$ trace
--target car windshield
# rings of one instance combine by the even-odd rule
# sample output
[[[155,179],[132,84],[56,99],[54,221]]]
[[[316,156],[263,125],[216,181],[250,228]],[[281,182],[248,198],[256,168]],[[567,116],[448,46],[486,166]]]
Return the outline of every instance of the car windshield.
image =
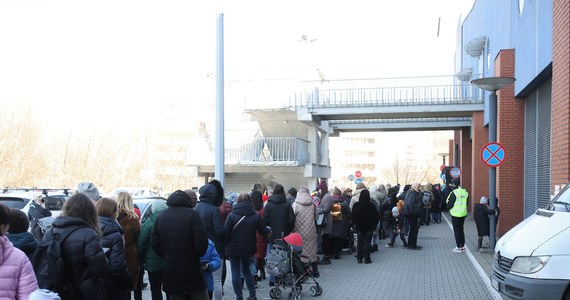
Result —
[[[0,202],[10,208],[19,209],[23,209],[29,201],[29,199],[18,198],[14,197],[2,197],[1,199],[0,197]]]
[[[550,202],[546,209],[549,210],[568,212],[570,212],[570,191],[567,191],[570,189],[570,185],[566,185],[566,187],[559,192]]]

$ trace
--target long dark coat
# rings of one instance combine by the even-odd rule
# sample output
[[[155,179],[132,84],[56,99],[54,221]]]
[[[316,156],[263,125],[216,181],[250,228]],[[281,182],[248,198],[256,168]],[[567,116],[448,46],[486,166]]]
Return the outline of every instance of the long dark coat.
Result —
[[[154,225],[153,235],[151,241],[153,249],[156,254],[164,258],[163,281],[163,290],[168,293],[182,293],[202,290],[207,288],[206,284],[200,270],[200,257],[204,255],[208,247],[208,238],[200,217],[196,211],[190,207],[191,198],[182,191],[178,190],[169,196],[167,203],[169,207],[160,214],[157,218]]]
[[[495,212],[489,209],[487,205],[483,204],[475,204],[474,209],[474,217],[476,224],[477,228],[478,236],[479,237],[489,236],[490,232],[490,227],[489,216]]]

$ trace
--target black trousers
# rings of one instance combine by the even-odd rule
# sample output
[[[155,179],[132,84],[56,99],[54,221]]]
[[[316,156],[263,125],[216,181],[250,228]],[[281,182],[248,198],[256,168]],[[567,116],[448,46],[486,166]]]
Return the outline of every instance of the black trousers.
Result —
[[[453,217],[452,215],[452,222],[454,233],[456,244],[457,247],[460,248],[465,246],[465,242],[464,225],[465,217]]]
[[[408,247],[412,248],[417,246],[417,241],[419,230],[419,223],[418,216],[414,214],[409,214],[408,217],[408,221],[410,229],[409,231],[408,240]]]

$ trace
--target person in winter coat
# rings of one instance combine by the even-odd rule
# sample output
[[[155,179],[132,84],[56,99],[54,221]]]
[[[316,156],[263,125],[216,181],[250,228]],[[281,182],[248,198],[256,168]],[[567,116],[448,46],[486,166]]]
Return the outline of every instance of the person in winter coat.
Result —
[[[403,243],[404,247],[409,247],[405,238],[405,233],[404,224],[406,217],[402,213],[404,205],[404,201],[399,199],[396,206],[392,208],[392,216],[394,219],[394,233],[391,237],[390,242],[385,246],[389,248],[394,246],[395,239],[399,235]]]
[[[267,252],[271,248],[270,244],[272,244],[275,239],[280,239],[288,235],[293,231],[295,223],[295,216],[291,205],[287,202],[283,187],[281,184],[277,184],[273,189],[274,193],[268,199],[264,208],[264,214],[263,218],[265,225],[270,227],[272,233],[269,239],[269,244],[267,248]],[[274,282],[274,278],[271,274],[270,279],[270,285]]]
[[[44,195],[38,195],[30,205],[28,212],[28,218],[30,222],[31,229],[32,235],[33,233],[37,240],[41,240],[43,236],[41,229],[38,225],[38,220],[42,218],[52,216],[52,213],[46,206],[44,198]]]
[[[140,220],[137,214],[135,213],[133,204],[132,197],[128,192],[121,192],[117,195],[118,211],[118,215],[117,219],[123,230],[123,234],[125,242],[125,254],[127,265],[133,281],[133,286],[137,286],[139,270],[140,264],[136,247],[141,228],[140,225]]]
[[[294,231],[300,234],[303,240],[302,261],[306,263],[310,261],[313,276],[318,278],[320,276],[318,271],[317,240],[317,231],[315,223],[317,212],[316,208],[309,193],[309,189],[305,186],[301,186],[298,192],[293,206],[293,210],[295,214],[295,226]]]
[[[466,251],[465,246],[464,221],[467,215],[467,210],[469,197],[468,192],[464,188],[460,186],[459,178],[454,178],[452,181],[452,185],[456,187],[449,195],[447,199],[446,198],[447,207],[451,216],[456,246],[456,247],[451,250],[456,253],[462,253]]]
[[[116,219],[118,212],[118,206],[115,200],[108,198],[101,198],[96,203],[96,210],[98,215],[99,225],[102,232],[101,241],[101,246],[107,250],[107,255],[109,259],[111,271],[111,276],[101,279],[101,283],[105,291],[106,296],[105,299],[110,300],[114,299],[119,300],[123,300],[129,297],[129,292],[134,286],[127,265],[125,257],[125,250],[123,234],[123,229]]]
[[[318,263],[325,265],[331,263],[332,254],[332,240],[330,236],[332,232],[333,221],[330,213],[333,203],[332,199],[332,195],[333,189],[329,191],[326,182],[323,180],[319,186],[319,199],[317,209],[317,213],[323,213],[326,220],[325,225],[320,228],[321,242],[321,246],[324,256],[322,260]]]
[[[191,207],[191,199],[185,192],[178,190],[170,195],[167,200],[168,208],[158,215],[155,221],[151,240],[152,248],[158,256],[162,257],[164,261],[163,276],[163,290],[167,293],[171,300],[182,300],[188,297],[194,300],[209,300],[206,284],[202,278],[200,257],[206,253],[208,246],[208,238],[200,217],[196,211]]]
[[[222,261],[215,248],[215,244],[209,240],[208,243],[208,247],[206,253],[200,258],[201,264],[201,269],[203,278],[207,285],[208,295],[210,300],[213,298],[214,283],[213,278],[213,272],[221,267],[221,261]]]
[[[255,257],[256,259],[256,269],[259,274],[254,276],[254,279],[257,281],[266,280],[265,269],[265,257],[267,249],[267,238],[259,233],[256,233],[256,237],[257,249]],[[260,191],[255,190],[250,193],[250,197],[252,201],[255,210],[258,215],[263,219],[264,215],[264,207],[262,197],[262,195]]]
[[[354,204],[358,202],[359,200],[360,194],[366,187],[364,183],[363,182],[359,182],[361,183],[358,183],[355,190],[352,194],[352,195],[349,207],[350,207],[351,212],[352,212]]]
[[[159,199],[151,201],[151,215],[142,226],[138,241],[137,242],[137,252],[139,257],[143,262],[144,268],[148,273],[148,277],[150,285],[152,300],[162,300],[162,290],[164,261],[162,257],[158,256],[152,248],[152,233],[156,219],[167,207],[166,202]]]
[[[333,191],[332,199],[333,203],[332,212],[333,217],[331,237],[332,241],[332,251],[333,259],[340,259],[340,252],[343,247],[346,243],[349,235],[350,219],[350,215],[349,202],[345,202],[345,200],[342,196],[341,190],[335,187]],[[337,208],[339,204],[341,209],[339,214],[335,209],[336,206]]]
[[[200,187],[199,191],[200,197],[200,201],[196,206],[195,210],[199,215],[207,234],[208,239],[214,242],[216,250],[222,259],[222,267],[213,273],[214,281],[214,299],[218,300],[222,300],[222,274],[225,267],[225,244],[224,239],[225,235],[224,228],[224,223],[221,216],[219,208],[224,201],[224,191],[220,182],[214,179],[207,184]]]
[[[476,224],[478,235],[478,248],[482,248],[482,240],[484,236],[490,236],[490,226],[489,215],[495,214],[495,210],[489,209],[488,205],[488,201],[486,197],[482,196],[479,203],[474,205],[474,219]]]
[[[420,224],[421,225],[429,226],[430,224],[430,211],[433,206],[433,202],[435,198],[432,191],[432,185],[428,183],[424,185],[421,188],[422,198],[424,192],[428,193],[430,195],[427,204],[423,204],[423,197],[422,199],[423,209],[423,213],[421,217]]]
[[[442,194],[440,190],[440,186],[441,185],[437,184],[432,187],[432,193],[434,197],[434,199],[432,203],[432,206],[430,210],[431,216],[433,223],[440,223],[441,221],[441,207],[443,202],[442,199]]]
[[[256,254],[256,232],[262,235],[267,236],[269,232],[260,216],[254,212],[254,207],[248,194],[243,193],[238,196],[237,201],[223,226],[226,233],[226,252],[229,258],[231,268],[233,289],[237,300],[243,300],[241,277],[242,273],[249,292],[248,300],[256,299],[256,292],[252,274],[250,268],[251,258]]]
[[[371,201],[369,191],[365,189],[360,192],[359,201],[354,204],[352,216],[358,234],[357,251],[357,257],[358,263],[362,263],[363,261],[367,264],[371,263],[370,252],[372,233],[375,229],[379,221],[379,213],[375,206]]]
[[[6,235],[9,230],[11,209],[0,203],[0,293],[0,299],[8,299],[27,300],[32,292],[38,289],[36,278],[32,265],[25,253],[19,249],[14,247],[12,243]]]
[[[28,218],[25,213],[18,209],[11,208],[11,213],[9,233],[7,235],[8,239],[12,242],[15,247],[21,250],[30,258],[31,258],[38,245],[38,242],[32,233],[28,232],[29,226],[30,228]]]
[[[417,250],[421,250],[422,246],[417,245],[417,239],[419,231],[419,219],[421,216],[423,211],[422,208],[423,205],[421,200],[422,194],[420,191],[420,183],[413,183],[410,189],[406,192],[405,199],[405,203],[403,213],[407,218],[410,229],[409,228],[408,245],[409,249]]]
[[[75,229],[61,244],[61,248],[65,272],[71,286],[69,294],[60,294],[61,300],[72,299],[91,299],[96,300],[105,299],[105,293],[100,283],[101,278],[107,277],[111,272],[110,265],[104,252],[100,242],[101,231],[99,227],[95,204],[89,197],[82,193],[78,193],[71,197],[64,203],[61,214],[56,218],[52,224],[52,230],[46,232],[43,239],[46,240],[52,239],[52,233],[58,233],[71,228]]]

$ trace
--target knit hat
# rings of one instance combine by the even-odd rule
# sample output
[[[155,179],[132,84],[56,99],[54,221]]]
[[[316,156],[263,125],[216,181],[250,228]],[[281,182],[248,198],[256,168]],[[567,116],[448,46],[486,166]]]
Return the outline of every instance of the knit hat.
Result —
[[[393,217],[398,217],[399,213],[398,206],[397,208],[396,206],[392,208],[392,213]]]
[[[321,180],[320,184],[319,184],[317,189],[319,190],[328,191],[328,186],[326,180],[322,179],[324,180]]]
[[[484,196],[483,195],[480,199],[480,204],[486,204],[484,205],[488,204],[488,201],[486,197]]]
[[[337,187],[335,187],[334,190],[333,195],[340,195],[342,194],[341,190]]]
[[[19,233],[26,232],[30,226],[28,218],[25,213],[18,209],[11,208],[11,213],[9,231],[11,233]]]
[[[356,188],[357,190],[360,189],[365,189],[366,187],[364,183],[362,182],[361,182],[357,184]]]
[[[101,198],[98,188],[96,187],[94,183],[90,182],[82,182],[77,185],[77,191],[78,193],[82,193],[89,197],[91,199],[95,201],[96,201]]]

